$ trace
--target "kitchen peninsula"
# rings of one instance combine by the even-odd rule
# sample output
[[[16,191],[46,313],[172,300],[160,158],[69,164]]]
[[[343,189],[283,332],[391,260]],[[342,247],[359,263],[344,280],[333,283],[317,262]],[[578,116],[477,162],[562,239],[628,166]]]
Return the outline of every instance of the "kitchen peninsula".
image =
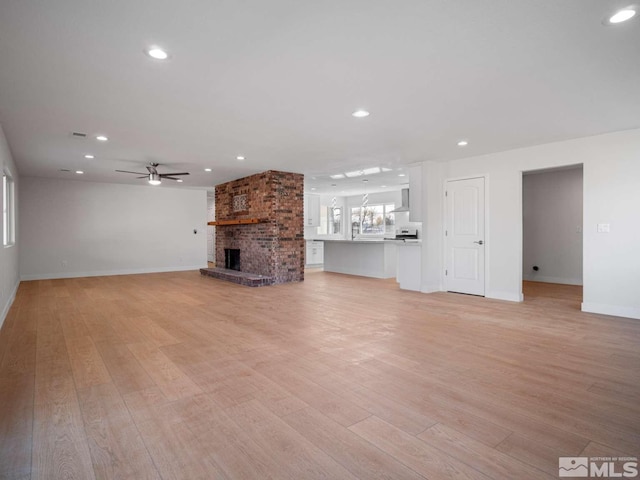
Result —
[[[324,271],[378,278],[395,278],[397,266],[397,245],[393,242],[375,239],[377,240],[324,240]]]

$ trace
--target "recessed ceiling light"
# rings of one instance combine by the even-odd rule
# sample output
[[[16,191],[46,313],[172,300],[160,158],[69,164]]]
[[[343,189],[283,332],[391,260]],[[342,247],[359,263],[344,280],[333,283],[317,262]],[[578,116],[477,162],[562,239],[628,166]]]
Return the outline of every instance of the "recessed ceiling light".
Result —
[[[243,156],[238,156],[237,155],[236,160],[241,161],[245,160],[245,157]]]
[[[346,172],[345,175],[350,178],[351,178],[363,175],[363,171],[361,170],[356,171]]]
[[[317,189],[314,187],[312,187],[311,190],[314,191]]]
[[[457,146],[462,147],[469,145],[467,140],[461,140],[457,142]]]
[[[178,179],[177,181],[178,183],[182,183],[184,181],[182,179]]]
[[[80,170],[75,171],[76,174],[84,174],[84,172]]]
[[[388,186],[386,185],[381,185],[382,188],[386,188]]]
[[[96,140],[104,142],[108,141],[108,137],[107,137],[104,135],[97,135],[96,138]]]
[[[204,171],[206,172],[210,172],[213,170],[210,168],[205,168]]]
[[[335,175],[330,175],[330,178],[335,179],[341,179],[345,178],[345,175],[343,174],[333,174]]]
[[[87,159],[94,159],[95,157],[95,156],[91,154],[88,154],[84,155],[84,158]]]
[[[371,114],[367,111],[362,109],[358,109],[352,113],[352,116],[358,118],[363,118],[368,116]]]
[[[148,49],[147,48],[146,52],[149,56],[157,60],[166,60],[169,56],[167,52],[163,49],[159,47],[152,47]]]
[[[383,167],[381,169],[382,172],[388,172],[393,170],[391,168]]]
[[[628,7],[618,11],[607,19],[606,23],[611,24],[618,24],[626,21],[634,17],[637,11],[633,8]]]
[[[397,177],[405,177],[406,175],[407,174],[401,173],[397,175],[399,176]]]
[[[363,174],[366,175],[374,174],[379,173],[381,171],[379,167],[371,167],[373,168],[368,168],[363,170]]]

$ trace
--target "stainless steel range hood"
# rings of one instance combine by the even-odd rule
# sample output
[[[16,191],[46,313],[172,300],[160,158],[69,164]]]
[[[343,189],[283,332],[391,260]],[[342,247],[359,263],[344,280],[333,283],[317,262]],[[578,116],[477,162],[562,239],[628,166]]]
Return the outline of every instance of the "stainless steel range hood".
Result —
[[[409,190],[410,189],[406,188],[401,190],[402,198],[402,205],[397,208],[396,208],[389,213],[403,212],[407,212],[410,210],[409,205]]]

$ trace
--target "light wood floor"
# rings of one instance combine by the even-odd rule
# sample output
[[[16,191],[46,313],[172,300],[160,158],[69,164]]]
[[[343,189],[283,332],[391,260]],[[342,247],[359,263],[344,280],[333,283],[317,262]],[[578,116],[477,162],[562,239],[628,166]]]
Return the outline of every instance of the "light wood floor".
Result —
[[[304,283],[252,289],[201,276],[196,272],[177,273],[23,282],[0,335],[0,477],[4,479],[215,479],[449,479],[533,479],[558,478],[558,456],[636,455],[640,454],[640,321],[580,313],[580,288],[527,284],[525,304],[518,304],[445,293],[427,295],[400,291],[394,282],[310,271]]]

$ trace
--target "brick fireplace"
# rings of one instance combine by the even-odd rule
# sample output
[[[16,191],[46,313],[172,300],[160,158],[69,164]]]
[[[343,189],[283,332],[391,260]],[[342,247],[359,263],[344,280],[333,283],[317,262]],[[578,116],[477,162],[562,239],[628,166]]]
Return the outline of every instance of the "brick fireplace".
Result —
[[[200,270],[204,274],[218,272],[214,276],[246,285],[256,286],[300,281],[304,280],[304,252],[303,175],[272,170],[215,186],[216,237],[215,255],[217,268]],[[229,260],[233,260],[233,270],[220,268],[229,265]]]

